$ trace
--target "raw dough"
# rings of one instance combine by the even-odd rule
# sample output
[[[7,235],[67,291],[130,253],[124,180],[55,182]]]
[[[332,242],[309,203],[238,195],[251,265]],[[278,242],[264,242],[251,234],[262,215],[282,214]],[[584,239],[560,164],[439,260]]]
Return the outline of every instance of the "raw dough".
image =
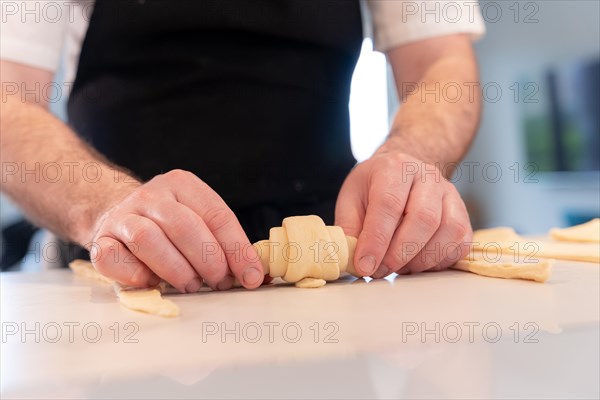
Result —
[[[270,272],[269,258],[271,253],[269,248],[270,242],[267,240],[262,240],[253,244],[256,249],[260,258],[261,264],[262,264],[265,275],[268,275]]]
[[[119,299],[119,303],[125,307],[134,310],[165,317],[174,317],[180,314],[179,307],[171,301],[163,298],[161,292],[165,290],[166,282],[161,282],[157,288],[151,289],[142,289],[126,288],[109,278],[99,273],[93,266],[91,262],[83,260],[75,260],[68,265],[74,272],[77,275],[100,282],[112,284]]]
[[[349,260],[349,251],[348,240],[342,228],[338,226],[327,226],[328,231],[332,241],[332,247],[333,253],[332,258],[338,263],[340,271],[342,272],[346,271]],[[346,242],[346,245],[343,244]],[[351,252],[354,254],[354,251]]]
[[[538,282],[544,282],[549,279],[551,270],[554,260],[540,260],[534,263],[518,263],[501,261],[492,263],[481,259],[465,259],[459,261],[450,268],[474,273],[479,275],[499,278],[532,280]]]
[[[299,283],[298,287],[322,287],[321,281],[330,281],[338,279],[341,273],[346,272],[359,277],[353,265],[354,252],[356,245],[356,238],[345,235],[341,227],[333,226],[326,226],[320,217],[313,215],[284,218],[281,227],[271,227],[269,240],[253,243],[259,253],[265,274],[273,278],[279,277],[288,282]],[[312,278],[313,280],[300,283],[304,278]]]
[[[303,278],[303,279],[295,283],[295,286],[299,288],[318,288],[324,286],[326,283],[326,281],[322,279],[308,278]]]
[[[600,243],[600,218],[596,218],[586,223],[563,229],[556,228],[550,229],[550,237],[555,240],[573,242],[583,242]]]
[[[95,280],[99,282],[111,284],[115,281],[103,275],[96,271],[91,262],[79,259],[77,259],[68,264],[70,268],[77,276],[85,277],[86,278]]]
[[[269,262],[267,265],[263,264],[263,269],[266,269],[268,265],[270,270],[269,275],[274,278],[277,277],[281,277],[286,273],[287,267],[287,263],[285,260],[289,259],[289,247],[284,247],[287,243],[287,235],[283,227],[270,228],[269,246],[264,248],[269,248],[270,253],[268,258]]]
[[[161,292],[157,289],[144,289],[126,290],[122,288],[115,288],[121,305],[132,310],[143,312],[164,317],[177,317],[180,313],[180,309],[176,304],[169,300],[162,297]]]
[[[503,255],[509,256],[526,257],[530,259],[547,258],[600,263],[600,246],[593,243],[579,243],[529,239],[521,237],[511,228],[502,227],[475,231],[473,237],[473,249],[493,251],[501,248]]]
[[[335,280],[339,278],[340,273],[339,264],[336,260],[337,256],[332,255],[332,251],[336,244],[332,242],[328,229],[320,217],[312,215],[308,216],[290,217],[284,219],[282,225],[286,231],[290,252],[290,256],[287,260],[287,269],[283,279],[289,282],[297,282],[306,277],[328,280]],[[291,248],[296,249],[299,254],[297,256],[291,254]]]

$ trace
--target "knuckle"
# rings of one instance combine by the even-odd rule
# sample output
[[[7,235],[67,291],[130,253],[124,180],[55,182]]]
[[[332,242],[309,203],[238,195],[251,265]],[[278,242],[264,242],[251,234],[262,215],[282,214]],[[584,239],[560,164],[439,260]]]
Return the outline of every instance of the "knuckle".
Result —
[[[219,206],[215,206],[207,209],[204,215],[204,220],[207,225],[214,232],[219,231],[227,227],[231,224],[235,217],[232,211],[228,209]]]
[[[447,230],[449,238],[453,241],[459,243],[468,238],[470,234],[471,230],[470,224],[464,221],[462,218],[453,217],[449,219],[449,221],[445,222],[445,229]]]
[[[389,239],[385,233],[380,230],[370,230],[365,232],[366,235],[369,240],[373,242],[379,247],[387,247],[388,243],[389,243]]]
[[[154,214],[159,221],[163,224],[171,226],[175,231],[177,233],[182,230],[186,230],[190,220],[181,212],[180,205],[172,201],[159,201],[154,207]]]
[[[398,214],[402,211],[404,207],[404,203],[398,194],[394,192],[387,191],[382,194],[381,203],[382,207],[385,211],[389,213],[393,213],[394,215]]]
[[[196,177],[191,172],[181,169],[174,169],[164,174],[164,177],[176,183],[182,184],[190,181],[192,177]]]
[[[174,169],[170,171],[166,173],[166,175],[174,179],[185,179],[189,177],[189,172],[182,169]]]
[[[150,203],[154,201],[155,195],[154,191],[146,185],[143,185],[131,194],[129,198],[133,203],[142,205]]]
[[[128,229],[128,237],[129,243],[126,243],[127,247],[129,247],[133,254],[137,248],[147,243],[151,242],[154,236],[151,229],[145,224],[139,224],[136,226]],[[135,248],[131,248],[132,246],[137,247]]]
[[[415,213],[415,217],[419,223],[428,227],[437,228],[440,223],[440,213],[436,210],[432,208],[428,207],[420,207]]]

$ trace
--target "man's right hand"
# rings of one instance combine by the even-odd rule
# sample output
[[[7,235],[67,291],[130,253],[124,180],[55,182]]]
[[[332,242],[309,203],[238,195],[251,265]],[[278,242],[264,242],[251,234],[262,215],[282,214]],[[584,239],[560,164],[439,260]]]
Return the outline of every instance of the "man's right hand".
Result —
[[[233,212],[209,186],[190,172],[175,170],[159,176],[144,184],[129,180],[126,171],[118,175],[127,181],[114,181],[115,174],[99,173],[98,180],[88,180],[80,171],[60,170],[67,165],[96,165],[100,170],[116,168],[86,144],[65,124],[51,114],[44,96],[29,96],[34,88],[44,88],[53,83],[53,72],[5,60],[0,60],[0,74],[2,102],[0,124],[0,156],[4,164],[15,166],[13,173],[3,173],[1,190],[16,202],[33,222],[50,230],[64,239],[84,245],[90,250],[92,261],[99,272],[123,284],[135,286],[151,286],[164,279],[183,292],[195,292],[205,282],[212,288],[224,290],[232,287],[235,277],[245,288],[257,288],[263,281],[263,270],[256,251],[249,241]],[[55,180],[40,173],[48,165],[61,172]]]
[[[246,288],[256,288],[262,283],[264,275],[258,255],[233,213],[219,195],[204,182],[189,171],[173,170],[133,189],[131,193],[101,215],[95,226],[91,241],[87,245],[95,268],[101,273],[123,284],[140,287],[157,285],[161,279],[166,281],[182,292],[196,292],[205,281],[212,289],[226,290],[232,288],[234,277]]]

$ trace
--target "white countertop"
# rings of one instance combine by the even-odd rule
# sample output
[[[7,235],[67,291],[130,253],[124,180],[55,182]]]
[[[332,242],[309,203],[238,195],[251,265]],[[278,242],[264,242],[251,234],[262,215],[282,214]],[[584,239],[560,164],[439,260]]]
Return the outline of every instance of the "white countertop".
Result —
[[[551,280],[545,284],[524,281],[487,278],[457,271],[421,274],[377,281],[345,279],[318,289],[298,289],[291,286],[267,286],[254,291],[239,290],[168,296],[181,307],[182,315],[172,320],[134,312],[120,307],[110,287],[75,276],[68,270],[1,274],[1,398],[29,397],[118,398],[233,398],[330,397],[345,398],[480,398],[484,397],[599,398],[600,332],[599,264],[556,262]]]

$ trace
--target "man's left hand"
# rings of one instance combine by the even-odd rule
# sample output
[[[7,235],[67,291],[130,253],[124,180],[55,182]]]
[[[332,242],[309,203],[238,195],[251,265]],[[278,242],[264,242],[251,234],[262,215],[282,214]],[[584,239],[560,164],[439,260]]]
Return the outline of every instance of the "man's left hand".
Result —
[[[472,231],[466,207],[454,185],[444,178],[436,166],[421,161],[408,154],[379,152],[353,169],[346,179],[340,191],[336,206],[336,224],[342,227],[346,234],[358,237],[354,261],[358,271],[365,276],[381,278],[395,272],[402,274],[445,269],[468,254]]]

